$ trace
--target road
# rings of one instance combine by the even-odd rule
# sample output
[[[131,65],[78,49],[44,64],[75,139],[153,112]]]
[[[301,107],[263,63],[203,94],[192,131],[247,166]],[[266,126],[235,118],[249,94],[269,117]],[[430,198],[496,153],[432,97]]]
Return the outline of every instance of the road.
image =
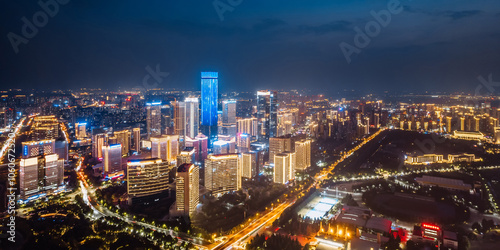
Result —
[[[222,242],[210,249],[218,250],[219,249],[225,249],[238,248],[240,244],[245,243],[249,240],[249,236],[268,224],[272,223],[283,211],[295,203],[295,200],[288,200],[283,202],[278,206],[272,210],[268,211],[261,217],[252,222],[251,224],[240,231],[234,234],[227,236],[227,241]],[[314,178],[316,181],[309,186],[304,188],[305,192],[306,191],[315,186],[318,186],[320,182],[328,177],[328,173],[332,172],[338,164],[351,156],[355,151],[359,149],[381,133],[385,129],[381,129],[369,137],[365,139],[358,145],[344,154],[341,158],[331,165],[326,169],[317,174]],[[364,177],[360,178],[366,179]]]

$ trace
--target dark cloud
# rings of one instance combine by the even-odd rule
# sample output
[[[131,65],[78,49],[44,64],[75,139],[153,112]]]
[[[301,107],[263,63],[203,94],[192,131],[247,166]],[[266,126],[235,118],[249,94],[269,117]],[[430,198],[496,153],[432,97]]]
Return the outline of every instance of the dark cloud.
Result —
[[[456,20],[470,17],[482,14],[483,12],[484,11],[476,10],[468,10],[464,11],[450,11],[442,12],[441,15],[452,18],[454,20]]]

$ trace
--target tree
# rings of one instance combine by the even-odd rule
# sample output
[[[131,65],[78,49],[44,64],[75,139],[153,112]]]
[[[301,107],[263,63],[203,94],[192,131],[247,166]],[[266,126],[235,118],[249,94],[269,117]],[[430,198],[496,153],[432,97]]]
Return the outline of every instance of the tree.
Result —
[[[471,227],[472,230],[475,230],[479,232],[483,232],[481,231],[483,230],[481,225],[477,222],[474,222]]]

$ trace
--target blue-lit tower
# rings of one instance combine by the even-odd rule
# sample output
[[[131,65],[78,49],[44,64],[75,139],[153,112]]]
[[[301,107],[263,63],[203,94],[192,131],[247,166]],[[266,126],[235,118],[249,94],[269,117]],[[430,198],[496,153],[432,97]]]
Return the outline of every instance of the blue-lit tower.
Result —
[[[209,145],[213,144],[213,141],[217,140],[218,108],[218,72],[202,72],[201,75],[201,123],[203,132],[209,139]]]

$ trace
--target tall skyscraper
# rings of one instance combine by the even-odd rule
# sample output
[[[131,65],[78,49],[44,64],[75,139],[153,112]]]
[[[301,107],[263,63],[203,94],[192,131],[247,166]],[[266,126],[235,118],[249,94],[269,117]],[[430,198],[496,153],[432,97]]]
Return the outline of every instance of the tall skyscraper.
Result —
[[[238,133],[236,138],[237,142],[238,152],[241,153],[246,152],[250,150],[250,146],[251,140],[250,141],[251,136],[247,134],[242,133]]]
[[[105,146],[103,148],[103,153],[104,173],[106,174],[118,172],[122,170],[122,146],[119,144],[111,144],[113,145]]]
[[[257,137],[258,133],[258,123],[257,118],[244,118],[246,119],[241,119],[237,120],[237,133],[240,133],[249,134],[253,140]]]
[[[199,115],[199,103],[198,98],[186,98],[185,103],[186,107],[185,112],[186,119],[185,117],[185,135],[191,137],[189,138],[193,138],[198,135],[199,131],[199,126],[200,122]]]
[[[187,137],[185,143],[185,147],[192,147],[196,150],[195,156],[195,160],[196,162],[200,162],[204,161],[207,156],[208,152],[208,138],[202,134],[198,134],[195,138],[191,138]]]
[[[177,211],[190,216],[196,211],[196,207],[199,203],[199,169],[197,165],[186,163],[179,166],[177,170],[176,177],[176,205]]]
[[[309,140],[302,140],[300,141],[296,141],[295,143],[296,163],[296,170],[304,170],[311,166],[311,141]]]
[[[174,134],[183,137],[185,136],[186,120],[186,102],[181,102],[175,101],[171,104],[173,104],[174,112]]]
[[[294,152],[283,152],[285,153],[280,153],[275,155],[274,158],[274,173],[273,178],[275,183],[285,184],[290,180],[294,179],[295,173],[295,163],[296,157]]]
[[[147,112],[147,127],[148,139],[154,136],[158,136],[162,134],[161,117],[161,102],[152,102],[146,104]]]
[[[163,136],[151,137],[151,150],[152,158],[158,158],[163,160],[169,162],[175,161],[179,152],[179,135],[161,135]]]
[[[218,108],[218,72],[202,72],[201,75],[201,124],[203,127],[203,133],[209,137],[209,145],[216,140],[217,136],[218,114],[217,112]]]
[[[219,127],[220,134],[234,137],[236,134],[237,129],[236,124],[236,101],[234,100],[224,100],[222,103],[222,125],[220,129]]]
[[[129,203],[133,203],[134,199],[158,195],[168,190],[169,177],[169,173],[173,167],[167,162],[165,162],[160,159],[142,159],[140,160],[129,160],[127,164],[127,190],[129,197]]]
[[[277,136],[277,126],[278,110],[279,106],[277,92],[275,91],[257,91],[257,108],[258,130],[258,141],[267,141],[271,138]]]
[[[87,137],[86,128],[87,123],[76,123],[75,126],[75,135],[77,139],[82,139]]]
[[[211,191],[213,195],[222,195],[226,193],[236,191],[241,188],[241,156],[237,154],[224,154],[222,155],[209,155],[205,161],[205,186],[207,190]]]
[[[249,151],[251,152],[246,152],[241,154],[242,160],[242,177],[249,178],[249,179],[257,175],[257,153],[253,151]]]
[[[53,152],[55,152],[55,140],[45,140],[39,141],[22,142],[22,157],[19,163],[19,185],[21,199],[26,199],[34,196],[40,192],[54,190],[63,184],[64,160],[59,161],[59,156]]]
[[[102,147],[106,145],[107,141],[106,140],[107,136],[104,130],[102,129],[93,129],[92,132],[92,157],[99,159],[102,159]]]
[[[121,144],[122,154],[123,155],[127,155],[129,154],[130,146],[130,134],[131,134],[129,130],[121,130],[123,131],[118,131],[114,132],[114,134],[116,137],[116,142],[117,144]]]
[[[131,142],[131,150],[138,152],[139,152],[141,147],[140,142],[141,136],[140,132],[140,128],[139,127],[137,128],[133,128]]]
[[[292,138],[289,136],[281,136],[283,137],[278,137],[270,138],[269,141],[269,161],[270,163],[274,163],[274,155],[280,153],[288,151],[293,151],[292,144]]]

